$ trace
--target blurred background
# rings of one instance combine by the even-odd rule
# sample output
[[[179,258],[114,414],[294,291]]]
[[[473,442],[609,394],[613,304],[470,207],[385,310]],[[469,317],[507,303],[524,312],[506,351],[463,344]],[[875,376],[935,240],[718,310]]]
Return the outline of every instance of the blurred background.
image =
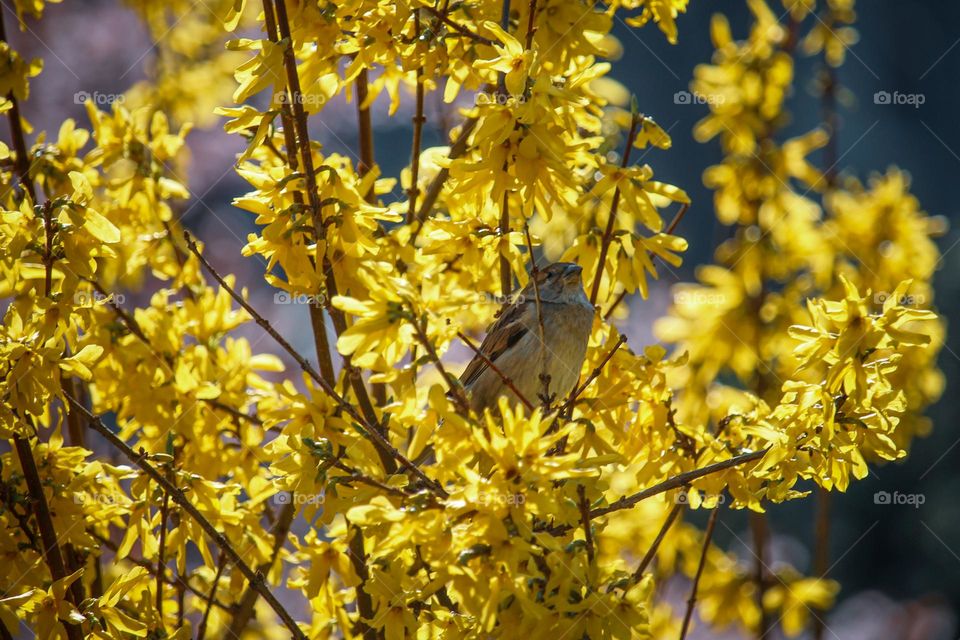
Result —
[[[935,426],[930,437],[916,441],[907,460],[874,469],[870,476],[833,499],[830,576],[842,584],[837,607],[828,617],[826,638],[845,639],[901,638],[910,640],[957,639],[960,602],[960,434],[957,406],[949,398],[960,395],[960,337],[952,330],[940,361],[948,383],[943,399],[929,411]],[[839,150],[841,171],[864,178],[895,164],[913,175],[913,191],[928,214],[947,216],[953,229],[938,241],[943,256],[936,280],[936,305],[954,328],[960,312],[960,212],[950,193],[960,182],[960,127],[957,119],[960,67],[960,3],[937,0],[862,0],[858,4],[858,42],[837,75],[854,99],[840,110]],[[730,18],[735,38],[745,36],[749,19],[744,0],[692,0],[687,13],[679,17],[679,45],[671,46],[654,26],[636,30],[619,23],[614,32],[624,46],[624,56],[613,64],[613,75],[637,95],[641,110],[655,119],[673,138],[672,150],[654,150],[643,158],[663,181],[680,186],[692,196],[693,204],[677,232],[691,242],[682,269],[665,271],[646,301],[635,299],[623,328],[634,348],[654,341],[649,326],[669,306],[669,286],[691,278],[695,265],[711,261],[713,248],[724,233],[714,218],[711,193],[702,186],[703,170],[721,159],[717,143],[695,143],[690,129],[707,111],[706,104],[690,104],[674,95],[687,90],[695,65],[710,60],[709,20],[719,10]],[[26,57],[43,57],[45,71],[31,83],[31,96],[22,109],[35,128],[32,138],[45,129],[52,137],[67,116],[88,128],[83,99],[104,102],[147,77],[158,51],[140,19],[119,1],[87,1],[48,6],[44,19],[19,30],[7,22],[12,45]],[[255,229],[250,215],[231,206],[231,200],[248,189],[232,168],[244,141],[222,132],[222,121],[212,115],[187,137],[192,155],[184,180],[195,197],[180,209],[184,224],[206,242],[212,261],[248,287],[256,307],[272,313],[274,324],[306,354],[312,353],[305,306],[271,306],[273,292],[262,279],[263,263],[239,256],[247,234]],[[813,500],[770,508],[775,560],[787,560],[802,571],[810,571],[813,524]],[[374,104],[377,158],[386,176],[396,176],[408,161],[410,100],[406,100],[395,118],[387,119],[385,99]],[[331,104],[311,122],[313,139],[323,141],[326,151],[354,155],[357,136],[354,104]],[[806,89],[814,77],[817,62],[799,58],[789,137],[809,130],[820,121],[820,102]],[[748,556],[751,537],[743,513],[725,512],[716,531],[718,543]],[[424,146],[442,144],[441,128],[457,120],[456,112],[429,96]],[[881,491],[921,495],[923,504],[878,504],[873,496]],[[913,104],[885,104],[874,95],[881,92],[921,95]],[[275,348],[254,326],[246,330],[256,350]]]

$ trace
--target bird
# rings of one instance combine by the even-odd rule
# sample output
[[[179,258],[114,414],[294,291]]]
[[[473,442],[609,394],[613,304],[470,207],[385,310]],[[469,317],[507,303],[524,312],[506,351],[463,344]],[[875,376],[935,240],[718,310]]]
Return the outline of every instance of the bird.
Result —
[[[520,293],[500,310],[479,348],[480,353],[473,358],[458,379],[466,391],[471,409],[480,414],[486,409],[497,407],[500,397],[506,395],[513,404],[521,401],[503,378],[507,377],[527,402],[534,406],[552,403],[567,396],[578,381],[594,319],[595,310],[585,294],[581,266],[568,262],[558,262],[534,271],[529,282]],[[540,314],[542,317],[542,337],[541,342]],[[500,373],[489,366],[488,359]]]

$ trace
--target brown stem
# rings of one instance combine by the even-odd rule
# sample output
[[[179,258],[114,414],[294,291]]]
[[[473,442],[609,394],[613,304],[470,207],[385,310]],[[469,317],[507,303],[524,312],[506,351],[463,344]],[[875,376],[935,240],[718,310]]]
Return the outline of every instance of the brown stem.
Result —
[[[706,561],[707,555],[719,512],[716,508],[712,510],[705,533],[703,546],[697,570],[691,587],[680,635],[680,640],[685,640],[696,601],[696,595],[699,581],[702,575]]]
[[[209,616],[215,601],[217,590],[226,565],[226,558],[225,553],[221,552],[218,559],[218,567],[207,600],[205,609],[197,630],[197,640],[204,640],[206,633],[207,625]]]
[[[182,576],[177,581],[167,578],[165,581],[167,585],[174,586],[179,582],[184,588],[203,601],[217,607],[223,611],[228,612],[232,611],[232,607],[208,596],[189,584]],[[147,570],[152,575],[156,576],[156,568],[153,562],[128,554],[124,559]],[[117,553],[119,548],[112,540],[88,529],[88,533],[98,540],[104,548],[108,549],[114,553]]]
[[[542,384],[541,405],[547,408],[551,401],[549,395],[549,378],[546,373],[546,355],[545,330],[542,309],[542,301],[539,286],[539,268],[535,259],[528,221],[524,219],[524,234],[531,266],[531,280],[534,291],[537,315],[540,349],[540,356],[542,363],[540,378]]]
[[[620,197],[619,183],[615,189],[611,204],[611,208],[601,244],[596,273],[592,286],[590,298],[591,304],[595,304],[599,289],[608,252],[614,229]],[[642,119],[642,115],[634,114],[631,120],[631,125],[626,142],[626,146],[621,163],[621,169],[625,169],[628,165],[638,125]]]
[[[425,326],[421,325],[417,318],[414,316],[410,319],[415,332],[415,336],[418,341],[424,348],[428,356],[438,371],[447,383],[448,388],[454,400],[465,414],[469,412],[469,403],[464,394],[462,386],[457,379],[452,376],[446,369],[438,355],[434,346],[430,341],[426,333]]]
[[[667,234],[672,234],[690,207],[689,203],[684,203],[680,208],[664,232]],[[626,296],[626,290],[623,290],[617,297],[604,314],[603,318],[606,322],[610,318],[616,309]],[[648,251],[648,255],[653,263],[661,257],[658,255]]]
[[[227,284],[223,278],[202,255],[192,237],[185,230],[185,238],[188,247],[204,267],[229,294],[254,320],[266,332],[295,360],[302,370],[310,376],[330,398],[334,401],[359,424],[361,432],[371,440],[381,456],[381,460],[391,457],[441,497],[447,497],[446,491],[439,485],[428,477],[412,462],[401,453],[376,429],[364,418],[356,408],[352,405],[318,374],[316,370],[275,330],[271,324],[231,287]]]
[[[323,307],[317,302],[311,302],[308,310],[315,341],[315,348],[321,373],[331,385],[335,384],[336,378],[333,367],[330,345],[326,333],[326,328]],[[292,174],[299,171],[297,135],[292,106],[294,98],[292,92],[287,91],[287,97],[281,105],[280,112],[286,150],[286,159]],[[269,39],[274,42],[279,42],[276,17],[271,0],[263,0],[265,23]],[[323,227],[318,208],[314,208],[314,203],[311,199],[311,216],[315,234],[319,240],[323,231]],[[294,203],[304,205],[303,195],[296,190],[293,194]],[[296,75],[295,61],[293,61],[294,72]],[[315,192],[315,173],[313,173],[314,187]],[[315,256],[312,263],[317,266]],[[285,55],[284,61],[286,67],[287,61]]]
[[[156,577],[156,605],[159,627],[162,632],[165,627],[163,619],[163,589],[166,571],[165,560],[165,549],[167,529],[167,519],[169,511],[169,494],[164,492],[161,508],[160,521],[160,529],[158,545],[158,553]]]
[[[286,72],[297,142],[299,148],[308,195],[314,230],[317,237],[317,251],[319,255],[325,234],[325,228],[321,213],[321,206],[307,123],[307,116],[302,103],[302,96],[286,8],[284,0],[275,0],[276,19],[280,40],[288,42],[283,51],[284,66]],[[381,438],[385,438],[385,431],[379,422],[362,377],[352,370],[349,358],[344,358],[344,367],[347,371],[347,376],[367,423]],[[339,294],[332,264],[326,254],[316,257],[316,264],[322,268],[328,295],[327,302]],[[337,335],[342,335],[347,328],[345,314],[331,305],[328,309]],[[393,471],[395,467],[388,456],[381,452],[381,461],[387,471]],[[270,0],[263,0],[266,5]],[[320,339],[320,333],[315,336]]]
[[[577,490],[578,490],[579,506],[581,517],[581,526],[584,530],[586,549],[589,563],[593,563],[595,555],[594,544],[590,516],[589,503],[586,496],[585,487],[582,485],[578,485]]]
[[[830,547],[830,517],[832,494],[821,486],[817,493],[815,524],[814,559],[814,574],[821,579],[825,579],[829,569]],[[825,623],[822,616],[813,615],[813,633],[815,640],[822,640],[825,630]]]
[[[426,219],[440,194],[449,174],[449,169],[445,167],[437,172],[427,189],[418,211],[418,217],[420,225],[412,237],[412,241],[415,241]],[[447,158],[451,160],[458,158],[467,151],[469,137],[478,123],[478,118],[469,118],[462,125],[459,135],[452,145]]]
[[[71,396],[66,398],[87,418],[88,424],[133,463],[139,467],[169,495],[204,531],[227,556],[232,564],[243,574],[250,586],[260,594],[278,616],[294,637],[300,640],[307,640],[305,635],[289,613],[267,587],[262,574],[253,570],[243,559],[226,538],[186,497],[182,490],[171,482],[146,460],[146,452],[142,450],[139,454],[135,451],[108,428],[99,417],[91,413],[77,400]]]
[[[481,358],[488,367],[501,378],[504,383],[520,400],[525,405],[528,410],[533,410],[534,406],[517,388],[512,380],[503,373],[480,349],[465,335],[458,330],[457,335],[477,356]]]
[[[653,486],[617,500],[606,507],[591,510],[590,515],[591,520],[618,511],[629,508],[648,498],[686,485],[699,478],[735,467],[762,458],[767,452],[767,448],[762,450],[741,454],[732,458],[673,476]],[[544,527],[537,530],[545,530],[554,535],[560,535],[573,528],[568,525],[559,525],[552,527]]]
[[[756,603],[760,616],[758,620],[757,639],[768,637],[771,630],[771,622],[764,606],[764,597],[768,583],[766,568],[767,564],[765,560],[770,536],[768,523],[765,515],[751,512],[749,518],[753,541],[754,569],[753,581],[756,586]]]
[[[617,351],[627,340],[626,335],[621,334],[618,340],[615,344],[598,365],[591,372],[588,377],[579,387],[575,388],[566,402],[561,409],[561,413],[573,406],[579,397],[592,382],[599,376],[606,365],[612,358]]]
[[[272,553],[269,560],[258,566],[257,570],[258,574],[268,574],[274,565],[285,542],[296,512],[295,502],[291,493],[289,502],[284,505],[271,530],[270,534],[273,539]],[[254,613],[254,608],[259,595],[257,591],[250,586],[248,586],[241,598],[230,624],[226,637],[239,639]]]
[[[40,534],[44,557],[53,581],[63,580],[68,575],[58,542],[58,538],[43,488],[38,469],[28,439],[18,434],[14,438],[16,452],[22,468],[30,496],[32,507]],[[83,634],[80,626],[62,621],[69,640],[82,640]],[[74,601],[74,590],[66,590],[65,598],[75,607],[80,603]]]
[[[633,582],[639,582],[647,568],[651,562],[672,524],[684,507],[681,503],[677,503],[671,510],[651,546],[646,553],[635,571],[632,577]]]
[[[481,44],[492,46],[495,42],[474,32],[467,27],[456,22],[449,18],[445,11],[440,11],[435,8],[428,5],[423,5],[422,8],[461,35],[474,41]]]
[[[373,621],[375,616],[371,596],[363,587],[369,580],[369,573],[366,558],[363,533],[359,527],[352,525],[348,522],[348,526],[353,532],[348,543],[349,556],[355,571],[360,579],[360,583],[356,590],[358,616],[356,631],[364,640],[376,640],[380,634],[370,627],[366,621]]]
[[[373,132],[369,105],[364,105],[368,99],[368,71],[365,67],[360,70],[356,80],[358,124],[360,159],[357,169],[358,176],[362,177],[375,166],[375,158]],[[366,202],[372,202],[374,195],[373,184],[366,193],[362,194]]]
[[[420,159],[423,125],[425,121],[424,110],[424,95],[423,72],[422,66],[418,65],[416,72],[416,102],[415,113],[412,118],[413,130],[411,149],[411,182],[408,192],[408,210],[406,218],[406,224],[412,224],[416,215],[416,201],[420,193],[418,183],[419,179]],[[418,40],[421,32],[419,11],[414,10],[414,40]]]
[[[499,266],[501,286],[501,293],[504,298],[508,297],[512,291],[513,279],[509,260],[507,256],[501,253],[499,257]],[[498,231],[502,239],[507,239],[510,232],[509,205],[509,191],[505,190],[503,194],[500,219],[498,227]],[[506,173],[507,164],[505,160],[503,170]]]

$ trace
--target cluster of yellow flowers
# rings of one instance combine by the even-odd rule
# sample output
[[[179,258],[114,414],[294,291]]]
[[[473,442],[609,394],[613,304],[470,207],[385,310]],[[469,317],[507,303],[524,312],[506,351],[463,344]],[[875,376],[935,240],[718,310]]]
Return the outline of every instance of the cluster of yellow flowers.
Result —
[[[716,60],[697,71],[696,92],[724,94],[696,131],[704,139],[719,135],[727,156],[707,173],[720,220],[737,228],[695,285],[680,289],[660,335],[680,346],[675,357],[657,345],[634,352],[609,320],[626,294],[646,293],[658,259],[676,267],[687,243],[662,221],[665,208],[690,204],[683,189],[654,180],[650,166],[630,164],[631,149],[670,148],[670,138],[607,73],[622,48],[609,31],[618,18],[637,28],[653,21],[671,42],[688,0],[628,0],[601,5],[560,0],[441,2],[222,0],[191,12],[191,3],[132,1],[163,46],[152,81],[132,88],[130,104],[104,112],[87,103],[90,132],[67,120],[54,141],[42,133],[26,148],[22,103],[39,68],[5,46],[0,109],[14,123],[12,145],[0,147],[0,297],[9,300],[0,334],[0,435],[14,446],[0,456],[0,551],[8,569],[0,579],[0,622],[13,634],[22,622],[41,637],[380,637],[683,638],[692,614],[665,601],[661,586],[678,575],[692,579],[702,621],[752,628],[772,612],[792,635],[804,627],[808,607],[828,608],[836,585],[786,569],[760,599],[749,571],[709,540],[722,501],[760,513],[771,503],[805,496],[800,480],[842,490],[874,460],[903,457],[911,437],[929,428],[922,411],[941,389],[934,363],[944,329],[930,307],[935,230],[895,170],[865,187],[826,179],[805,157],[828,141],[822,130],[779,145],[773,141],[792,80],[792,30],[781,26],[762,0],[750,0],[756,21],[747,42],[734,41],[722,17],[715,21]],[[525,284],[535,253],[579,263],[597,312],[580,384],[572,395],[529,411],[502,401],[497,412],[466,413],[445,355],[453,343],[484,328],[499,306],[491,302]],[[263,257],[267,283],[308,304],[318,365],[314,369],[248,302],[232,276],[221,276],[177,225],[175,209],[190,194],[179,179],[190,121],[204,122],[230,68],[237,79],[225,129],[248,140],[236,169],[252,188],[234,203],[257,218],[243,255]],[[399,177],[383,177],[377,164],[368,107],[385,92],[393,115],[408,100],[415,119],[411,161]],[[360,135],[358,159],[328,153],[309,137],[308,121],[344,95],[357,104]],[[421,148],[425,94],[474,98],[442,147]],[[256,320],[303,371],[284,379],[281,359],[252,349],[234,330]],[[837,63],[844,47],[816,28],[803,45]],[[159,280],[146,306],[125,306],[116,294],[148,285]],[[680,518],[685,508],[712,510],[707,533]],[[278,585],[297,590],[307,602],[292,615]],[[837,24],[852,21],[850,2],[830,2]],[[16,0],[17,13],[41,16],[43,2]],[[104,440],[125,456],[124,465],[106,462]],[[787,1],[797,23],[816,7]],[[730,371],[741,385],[719,383]]]

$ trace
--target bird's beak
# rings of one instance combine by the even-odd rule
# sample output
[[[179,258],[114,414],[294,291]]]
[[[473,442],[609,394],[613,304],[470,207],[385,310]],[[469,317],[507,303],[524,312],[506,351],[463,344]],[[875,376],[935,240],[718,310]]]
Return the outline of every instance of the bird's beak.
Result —
[[[564,279],[570,281],[579,281],[582,272],[582,268],[578,265],[574,264],[570,264],[564,271]]]

